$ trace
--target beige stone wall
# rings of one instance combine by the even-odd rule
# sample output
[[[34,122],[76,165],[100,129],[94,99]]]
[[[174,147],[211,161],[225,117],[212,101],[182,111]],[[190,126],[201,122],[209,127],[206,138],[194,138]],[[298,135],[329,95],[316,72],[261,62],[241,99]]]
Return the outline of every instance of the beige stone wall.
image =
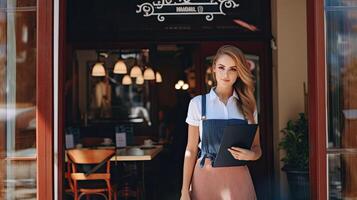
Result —
[[[281,171],[282,164],[280,161],[284,154],[276,148],[283,134],[279,131],[284,128],[288,119],[296,119],[299,112],[304,112],[304,102],[303,83],[307,81],[307,47],[306,4],[306,0],[272,0],[271,4],[272,10],[272,33],[276,41],[277,49],[273,51],[273,82],[274,130],[274,142],[276,185],[276,193],[282,199],[288,199],[288,188],[285,173]]]

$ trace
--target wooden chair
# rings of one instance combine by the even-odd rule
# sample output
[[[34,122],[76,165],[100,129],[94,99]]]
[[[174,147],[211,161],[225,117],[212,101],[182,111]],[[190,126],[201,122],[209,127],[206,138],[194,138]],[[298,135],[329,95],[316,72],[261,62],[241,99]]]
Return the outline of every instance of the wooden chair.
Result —
[[[114,193],[114,200],[118,199],[117,198],[117,192],[116,187],[111,184],[110,165],[110,158],[115,154],[115,150],[111,149],[73,149],[67,151],[68,158],[71,166],[68,170],[69,184],[72,190],[74,196],[74,200],[80,200],[83,195],[86,195],[87,199],[89,199],[89,196],[94,194],[103,196],[107,199],[111,200]],[[104,172],[94,171],[87,176],[84,172],[80,172],[80,165],[98,165],[104,161],[106,163],[103,163],[105,168]],[[89,167],[92,169],[94,167]]]

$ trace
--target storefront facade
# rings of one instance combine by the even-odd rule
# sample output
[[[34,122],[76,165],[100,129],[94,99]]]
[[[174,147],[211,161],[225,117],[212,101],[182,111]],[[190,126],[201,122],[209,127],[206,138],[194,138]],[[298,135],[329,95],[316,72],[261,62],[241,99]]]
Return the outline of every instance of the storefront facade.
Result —
[[[204,58],[213,54],[216,48],[225,43],[233,43],[246,52],[259,56],[261,68],[259,74],[260,115],[263,155],[258,167],[253,167],[258,194],[264,199],[275,199],[280,196],[274,192],[274,148],[273,111],[272,56],[270,14],[270,1],[255,1],[255,5],[242,5],[241,14],[232,13],[227,7],[228,17],[211,16],[206,19],[204,15],[195,16],[196,22],[187,22],[188,16],[177,17],[167,16],[161,18],[154,16],[144,18],[142,11],[127,14],[134,21],[115,21],[107,26],[102,21],[105,13],[114,18],[125,18],[125,16],[111,12],[107,5],[94,1],[86,2],[87,10],[82,17],[87,18],[88,22],[83,22],[80,14],[70,21],[65,17],[76,12],[76,8],[82,8],[85,3],[79,2],[38,0],[29,2],[15,1],[1,1],[0,21],[1,33],[0,100],[1,105],[0,122],[0,171],[5,173],[0,173],[0,199],[24,198],[21,192],[29,188],[32,192],[24,192],[34,199],[63,199],[64,165],[64,149],[65,103],[65,81],[71,54],[75,49],[96,48],[115,48],[119,46],[135,47],[139,43],[149,46],[154,44],[193,43],[200,46],[199,58]],[[338,199],[357,198],[353,188],[356,184],[353,167],[356,153],[353,132],[355,113],[354,81],[355,77],[354,68],[353,45],[354,37],[354,14],[355,2],[346,0],[334,1],[307,1],[308,73],[308,103],[310,155],[310,183],[311,199]],[[199,93],[205,92],[204,68],[199,68],[200,77],[197,81]],[[177,8],[173,11],[182,13],[195,11],[193,6]],[[237,28],[232,28],[225,24],[227,20],[244,19],[235,21]],[[216,19],[223,27],[207,25],[211,18]],[[102,13],[97,19],[91,12],[91,6],[98,8],[94,12]],[[130,6],[136,7],[131,0],[124,9],[122,13],[129,11]],[[101,38],[103,32],[111,33]],[[206,7],[212,11],[217,8],[213,7]],[[203,64],[198,58],[197,65]],[[113,2],[115,7],[121,7]]]

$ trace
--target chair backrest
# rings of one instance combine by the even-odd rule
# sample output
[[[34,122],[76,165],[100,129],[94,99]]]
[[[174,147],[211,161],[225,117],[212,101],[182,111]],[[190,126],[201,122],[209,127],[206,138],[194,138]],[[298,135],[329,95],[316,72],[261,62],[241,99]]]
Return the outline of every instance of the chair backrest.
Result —
[[[68,165],[72,165],[71,171],[68,171],[68,178],[70,183],[70,187],[75,195],[75,199],[79,199],[83,193],[78,197],[78,193],[81,189],[85,189],[88,194],[97,193],[95,194],[100,194],[105,191],[97,192],[104,189],[97,184],[99,183],[103,183],[103,180],[108,192],[109,199],[111,199],[111,193],[112,189],[110,181],[111,176],[110,175],[110,159],[115,153],[115,149],[72,149],[67,151],[67,155],[69,160]],[[97,165],[93,168],[92,166],[89,171],[93,172],[87,172],[85,173],[79,172],[77,165]],[[96,168],[101,166],[102,164],[106,164],[106,172],[97,172]],[[80,184],[84,181],[90,184],[94,184],[94,187],[87,188]],[[93,190],[92,192],[89,190]]]
[[[73,149],[67,151],[68,158],[75,164],[96,164],[100,163],[104,160],[110,156],[115,154],[115,150],[113,149]]]

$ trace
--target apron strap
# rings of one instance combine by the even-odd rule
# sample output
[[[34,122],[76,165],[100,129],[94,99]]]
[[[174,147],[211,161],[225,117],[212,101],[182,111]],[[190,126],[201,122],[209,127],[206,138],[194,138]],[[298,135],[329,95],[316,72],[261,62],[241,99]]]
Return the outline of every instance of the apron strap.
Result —
[[[203,155],[200,162],[200,167],[203,168],[205,161],[205,160],[207,156],[206,151],[208,151],[208,137],[204,134],[206,133],[202,133],[202,144],[201,144],[203,149],[205,149],[205,152],[203,152]],[[202,101],[201,103],[202,111],[201,116],[201,120],[206,120],[206,94],[203,94],[201,100]],[[204,125],[204,124],[202,121],[202,129]]]
[[[201,116],[202,114],[201,119],[204,120],[206,119],[206,94],[203,94],[201,99],[202,101],[201,106],[202,104],[202,111]]]

